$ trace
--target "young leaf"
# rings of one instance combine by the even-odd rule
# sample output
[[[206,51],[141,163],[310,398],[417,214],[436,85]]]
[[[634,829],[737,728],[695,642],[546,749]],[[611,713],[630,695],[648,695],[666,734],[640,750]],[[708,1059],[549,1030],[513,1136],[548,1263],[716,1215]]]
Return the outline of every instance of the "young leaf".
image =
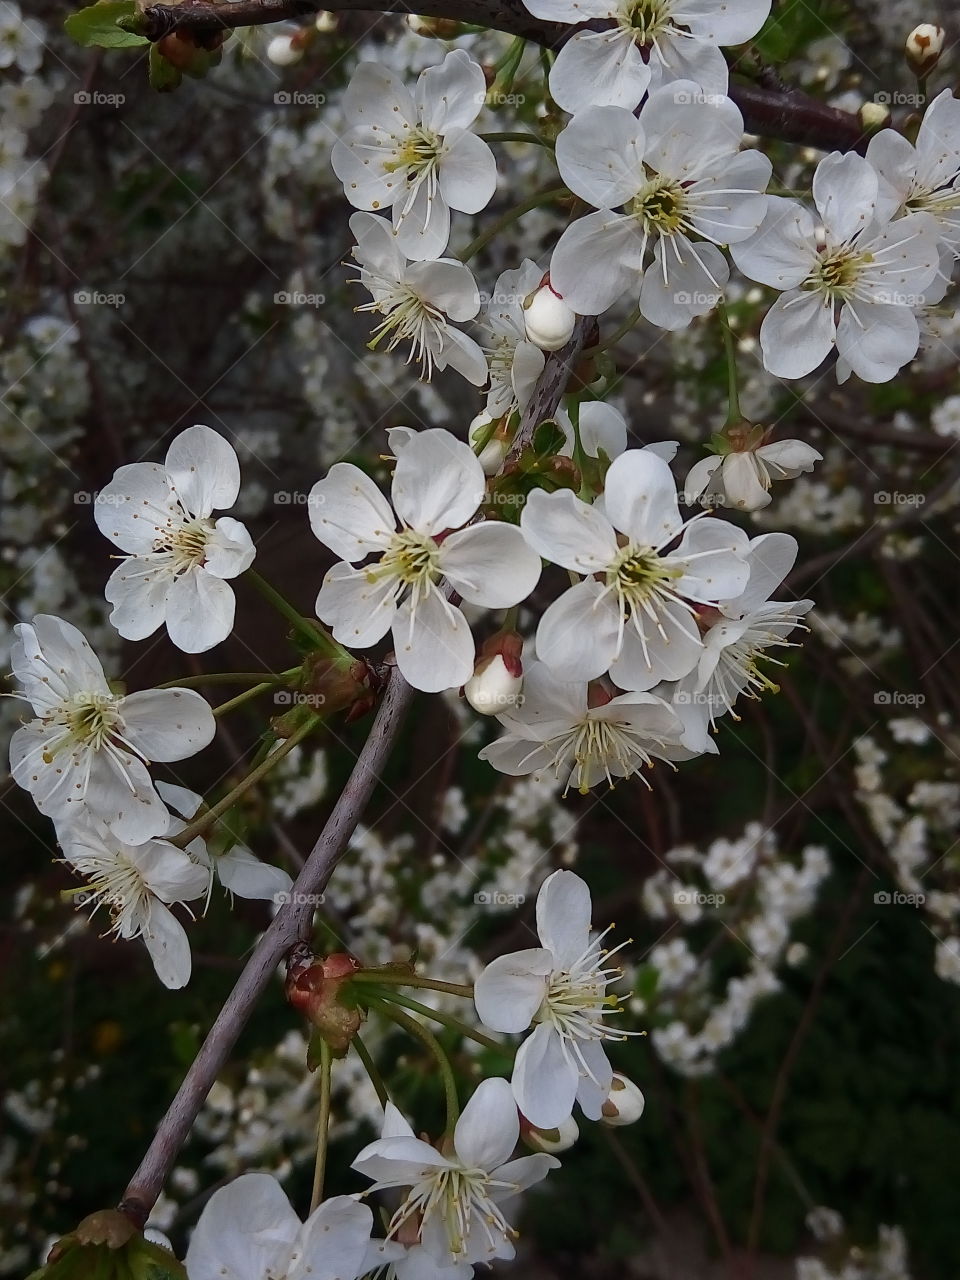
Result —
[[[73,13],[64,21],[64,27],[68,35],[83,47],[119,48],[139,46],[150,43],[146,38],[117,26],[118,18],[133,18],[137,12],[135,0],[100,0],[95,4]]]

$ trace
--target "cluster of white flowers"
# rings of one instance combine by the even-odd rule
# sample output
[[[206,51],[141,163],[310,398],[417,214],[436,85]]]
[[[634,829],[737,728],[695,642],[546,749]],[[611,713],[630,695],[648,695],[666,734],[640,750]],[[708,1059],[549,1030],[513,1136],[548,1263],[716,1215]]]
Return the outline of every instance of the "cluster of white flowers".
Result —
[[[832,867],[825,849],[808,845],[796,860],[780,851],[776,832],[751,822],[738,840],[717,839],[703,851],[685,846],[673,850],[664,857],[667,865],[645,880],[641,897],[648,916],[667,930],[644,960],[655,978],[651,1000],[637,1008],[656,1021],[650,1039],[660,1057],[682,1076],[701,1076],[715,1071],[717,1056],[744,1032],[758,1003],[780,989],[777,967],[801,962],[806,950],[790,938],[795,925],[809,914]],[[729,945],[708,960],[697,953],[684,933],[677,933],[715,919]],[[727,979],[718,999],[719,971],[729,975],[729,948],[747,960],[743,972]]]

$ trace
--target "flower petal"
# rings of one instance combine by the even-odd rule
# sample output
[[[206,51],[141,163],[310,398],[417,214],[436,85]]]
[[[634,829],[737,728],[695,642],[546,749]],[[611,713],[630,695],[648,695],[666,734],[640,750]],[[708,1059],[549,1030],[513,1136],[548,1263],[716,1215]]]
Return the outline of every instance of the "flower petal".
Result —
[[[125,737],[147,760],[165,762],[182,760],[196,754],[212,741],[216,731],[216,722],[208,702],[196,691],[182,688],[146,690],[129,695],[123,699],[121,710]]]
[[[546,976],[554,967],[552,953],[544,948],[532,948],[498,957],[484,968],[474,984],[474,1000],[481,1022],[492,1030],[511,1033],[518,1033],[528,1028],[533,1018],[543,1001],[547,989]]]
[[[519,529],[501,522],[486,521],[451,534],[440,546],[440,563],[443,573],[465,601],[488,608],[506,608],[517,604],[528,597],[538,582],[541,572],[541,557],[528,545]]]
[[[536,634],[536,654],[562,681],[588,681],[602,675],[608,668],[616,652],[620,623],[619,610],[609,596],[600,600],[604,589],[600,583],[590,579],[569,589],[550,605],[541,617]]]
[[[469,1099],[455,1127],[454,1146],[458,1157],[466,1167],[493,1171],[511,1156],[519,1140],[520,1126],[516,1104],[509,1081],[495,1077],[483,1080]]]
[[[340,558],[349,562],[359,562],[372,553],[386,549],[396,529],[397,522],[389,503],[373,481],[355,465],[337,462],[330,470],[325,478],[314,485],[309,495],[308,512],[311,529],[318,540],[328,547]]]
[[[276,1179],[266,1174],[250,1173],[241,1176],[215,1192],[208,1201],[190,1238],[185,1261],[190,1280],[260,1280],[268,1274],[283,1274],[289,1258],[291,1247],[301,1225]]]
[[[444,429],[430,429],[418,433],[403,450],[397,461],[392,488],[393,505],[404,523],[420,532],[432,534],[459,528],[473,516],[484,496],[485,479],[481,465],[469,446]]]
[[[444,600],[435,587],[414,609],[409,599],[400,606],[392,626],[397,664],[404,678],[415,688],[425,692],[438,692],[463,685],[473,673],[475,648],[470,628],[462,612]]]
[[[559,1033],[543,1022],[520,1047],[517,1053],[511,1083],[517,1106],[525,1118],[536,1127],[546,1129],[558,1127],[572,1114],[578,1083],[578,1069],[565,1054]]]
[[[592,904],[589,888],[582,878],[567,869],[553,872],[543,883],[537,896],[536,911],[537,931],[543,945],[554,955],[556,969],[567,970],[582,956],[588,945],[591,926]]]
[[[240,467],[236,452],[230,443],[221,435],[204,425],[195,425],[180,433],[169,446],[165,461],[165,467],[172,485],[185,509],[193,515],[207,517],[215,510],[227,509],[235,503],[240,490]]]
[[[604,570],[616,557],[618,549],[615,532],[609,520],[594,507],[587,504],[566,488],[549,494],[536,488],[528,497],[521,515],[521,531],[528,544],[545,559],[581,574],[589,574]]]

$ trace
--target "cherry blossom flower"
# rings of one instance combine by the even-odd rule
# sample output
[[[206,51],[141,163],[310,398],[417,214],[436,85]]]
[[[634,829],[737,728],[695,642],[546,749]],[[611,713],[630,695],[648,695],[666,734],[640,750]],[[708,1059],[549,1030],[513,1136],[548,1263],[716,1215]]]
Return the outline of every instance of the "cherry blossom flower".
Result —
[[[549,494],[539,489],[530,495],[522,513],[521,528],[529,544],[545,558],[585,577],[547,608],[540,621],[536,638],[537,655],[563,680],[591,680],[608,671],[620,689],[649,690],[661,680],[676,680],[687,674],[700,659],[701,643],[693,602],[713,603],[738,595],[746,584],[748,569],[742,557],[748,542],[743,531],[724,521],[699,516],[685,524],[680,516],[675,484],[668,463],[649,450],[630,450],[614,460],[607,473],[602,501],[590,507],[566,489]]]
[[[107,582],[106,598],[114,607],[109,619],[125,639],[142,640],[165,624],[172,643],[187,653],[203,652],[226,639],[233,627],[236,597],[227,582],[250,567],[256,552],[246,526],[229,516],[213,519],[213,512],[233,506],[240,489],[239,463],[234,449],[221,435],[200,424],[180,433],[168,448],[164,464],[138,463],[122,466],[95,500],[94,515],[99,530],[126,554]]]
[[[790,646],[788,637],[813,605],[813,600],[780,602],[768,599],[792,568],[797,556],[797,542],[792,536],[778,532],[758,536],[751,541],[746,557],[751,572],[745,589],[737,598],[725,602],[712,618],[704,618],[704,651],[698,663],[693,684],[701,701],[708,710],[709,723],[713,725],[717,717],[728,712],[737,720],[733,707],[740,695],[755,699],[768,690],[776,691],[777,687],[760,665],[761,661],[777,663],[765,653],[769,648]]]
[[[941,240],[956,254],[960,251],[960,103],[949,88],[942,91],[929,105],[922,120],[915,144],[893,129],[886,129],[872,136],[865,155],[879,176],[878,215],[882,220],[913,212],[926,212],[935,220]]]
[[[707,102],[697,84],[682,82],[652,92],[638,118],[620,107],[587,108],[570,123],[557,140],[557,164],[568,187],[598,211],[573,222],[562,235],[551,260],[551,280],[570,306],[582,314],[601,314],[628,290],[638,290],[641,314],[650,322],[673,331],[711,310],[721,298],[730,270],[718,246],[745,239],[754,233],[765,215],[765,190],[771,171],[770,160],[757,150],[739,151],[744,124],[738,108],[726,97]]]
[[[359,280],[371,293],[373,300],[357,309],[383,315],[370,344],[373,350],[386,336],[388,352],[404,341],[412,343],[407,363],[417,360],[425,380],[431,380],[434,370],[452,366],[474,385],[481,386],[488,378],[487,362],[479,345],[452,324],[473,319],[480,310],[480,294],[471,271],[464,264],[452,259],[408,262],[384,219],[358,212],[350,218],[350,227],[358,242],[352,253],[361,267]]]
[[[352,1196],[338,1196],[325,1200],[302,1224],[275,1177],[262,1173],[247,1173],[220,1188],[209,1198],[190,1240],[184,1265],[191,1280],[263,1280],[266,1276],[292,1280],[354,1280],[363,1274],[373,1220],[372,1211]]]
[[[500,956],[486,967],[475,983],[474,996],[480,1020],[492,1030],[518,1034],[532,1025],[536,1028],[517,1052],[511,1085],[517,1106],[528,1121],[539,1129],[560,1126],[571,1114],[576,1101],[589,1119],[599,1120],[614,1077],[602,1043],[606,1040],[625,1040],[627,1033],[618,1031],[605,1019],[619,1007],[606,988],[620,977],[620,970],[605,966],[612,953],[600,945],[607,931],[591,939],[591,897],[587,884],[573,872],[559,869],[544,880],[536,902],[536,924],[541,946]]]
[[[488,144],[469,131],[486,101],[486,83],[482,68],[461,48],[448,53],[441,65],[422,71],[413,95],[395,74],[378,62],[359,63],[344,97],[343,108],[349,128],[332,149],[331,164],[351,204],[360,209],[377,210],[392,207],[393,226],[399,248],[411,259],[423,261],[439,258],[447,247],[450,231],[450,209],[475,214],[487,206],[497,187],[496,162]]]
[[[627,693],[590,703],[590,692],[586,683],[563,683],[541,662],[532,662],[525,671],[523,700],[516,708],[502,709],[497,717],[507,733],[481,750],[480,757],[501,772],[515,776],[552,771],[568,789],[571,785],[585,795],[596,783],[632,776],[644,766],[651,766],[654,758],[672,759],[680,738],[682,723],[664,700],[649,693]]]
[[[576,114],[594,105],[614,105],[632,110],[639,104],[645,92],[671,80],[693,80],[708,94],[725,93],[728,81],[726,63],[717,46],[741,44],[759,31],[770,11],[770,0],[522,0],[530,13],[546,21],[590,24],[589,29],[576,31],[561,49],[550,75],[549,86],[555,102],[566,110]]]
[[[882,215],[878,201],[878,176],[867,160],[855,154],[832,153],[819,163],[813,181],[813,196],[822,225],[818,226],[810,212],[795,200],[768,196],[768,212],[755,237],[730,249],[736,263],[745,276],[784,291],[768,312],[759,331],[765,369],[781,378],[798,378],[817,369],[835,345],[842,360],[865,382],[886,382],[917,353],[920,327],[913,308],[924,304],[923,294],[938,273],[937,223],[926,213],[913,213],[891,222]]]
[[[463,612],[448,601],[439,584],[443,576],[466,603],[497,609],[509,607],[526,598],[540,577],[540,560],[515,527],[499,522],[484,521],[465,528],[483,499],[485,479],[479,462],[468,446],[442,429],[433,429],[415,434],[399,451],[391,489],[393,508],[366,474],[351,464],[338,463],[311,490],[309,509],[311,526],[318,539],[344,559],[327,573],[316,602],[317,616],[333,628],[334,638],[353,649],[375,645],[391,628],[399,669],[413,686],[429,693],[462,685],[473,675],[475,644]],[[378,558],[362,568],[359,564],[375,553]]]
[[[87,818],[70,822],[59,834],[65,860],[89,882],[83,896],[107,907],[112,919],[111,931],[124,940],[142,937],[160,981],[171,990],[185,987],[191,975],[191,954],[187,934],[168,904],[193,901],[206,893],[209,875],[187,852],[158,837],[136,845],[124,843],[107,829]]]
[[[810,472],[822,457],[821,453],[803,441],[790,439],[740,449],[734,448],[722,455],[713,454],[697,462],[689,472],[684,487],[684,500],[689,506],[700,501],[705,507],[728,504],[741,510],[754,511],[767,506],[771,500],[770,488],[773,481],[794,478],[804,472]]]
[[[394,1104],[387,1104],[382,1135],[361,1151],[351,1166],[374,1182],[371,1191],[406,1187],[410,1189],[391,1219],[388,1235],[393,1237],[419,1221],[419,1242],[434,1261],[445,1266],[513,1258],[515,1233],[504,1215],[501,1204],[540,1180],[560,1162],[544,1153],[510,1159],[519,1139],[520,1123],[511,1086],[505,1079],[487,1078],[478,1086],[457,1122],[450,1151],[444,1153],[418,1138]]]
[[[484,350],[489,363],[490,385],[486,403],[486,411],[494,420],[526,406],[545,364],[545,353],[527,338],[523,302],[539,286],[544,271],[528,258],[519,268],[503,272],[498,278],[492,295],[485,308],[480,323],[484,333]]]
[[[187,689],[156,689],[125,695],[114,693],[92,648],[77,628],[53,615],[38,615],[31,624],[18,624],[12,652],[12,669],[21,686],[19,695],[31,704],[37,717],[13,733],[10,749],[11,771],[18,784],[30,792],[39,810],[59,823],[84,815],[100,821],[122,840],[138,843],[166,831],[169,815],[147,771],[148,762],[183,760],[205,747],[215,735],[215,721],[209,705],[198,693]]]
[[[602,452],[611,460],[624,452],[627,447],[627,425],[621,413],[612,406],[602,401],[583,401],[577,412],[577,429],[576,434],[570,414],[565,408],[559,408],[553,417],[564,433],[565,441],[560,453],[571,458],[574,454],[578,433],[581,450],[588,456],[595,458]]]

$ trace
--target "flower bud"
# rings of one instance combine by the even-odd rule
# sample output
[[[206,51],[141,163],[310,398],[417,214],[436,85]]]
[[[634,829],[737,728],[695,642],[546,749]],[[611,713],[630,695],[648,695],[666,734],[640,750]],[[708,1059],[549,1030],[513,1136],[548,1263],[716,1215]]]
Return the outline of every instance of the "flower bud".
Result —
[[[626,1077],[619,1073],[614,1073],[610,1091],[602,1106],[601,1122],[612,1127],[629,1125],[639,1120],[643,1113],[645,1105],[645,1099],[639,1088]]]
[[[473,709],[483,715],[498,715],[515,706],[523,684],[522,676],[511,675],[502,656],[497,655],[482,666],[478,664],[477,670],[464,686],[464,695]]]
[[[555,1129],[540,1129],[522,1123],[522,1133],[525,1143],[534,1150],[554,1154],[567,1150],[575,1144],[579,1137],[579,1127],[571,1115]]]
[[[295,41],[294,37],[290,35],[277,35],[269,41],[266,51],[267,60],[279,67],[286,67],[294,65],[302,59],[304,50]]]
[[[546,351],[560,350],[571,339],[576,322],[576,315],[547,281],[524,301],[524,316],[526,335],[529,341]]]
[[[944,28],[936,24],[922,23],[911,31],[905,43],[905,56],[910,67],[917,76],[926,76],[937,66],[944,47],[945,39]]]
[[[346,1006],[339,1000],[342,989],[359,967],[359,963],[346,953],[338,953],[314,962],[311,957],[298,957],[289,961],[285,987],[288,1002],[309,1020],[337,1058],[345,1057],[354,1036],[360,1028],[362,1016],[358,1008]]]
[[[471,446],[475,447],[480,441],[489,436],[487,441],[477,457],[486,476],[492,476],[498,472],[508,452],[508,442],[495,431],[491,434],[489,429],[494,420],[487,412],[481,411],[472,421],[469,428],[468,437]]]
[[[428,17],[412,14],[407,14],[406,19],[407,25],[412,32],[425,37],[446,40],[456,39],[462,32],[462,24],[453,19],[437,17]]]
[[[316,31],[321,34],[330,34],[337,30],[338,22],[338,15],[334,12],[323,10],[319,10],[316,15],[314,25]]]
[[[882,104],[874,102],[864,102],[859,109],[860,121],[864,128],[871,131],[884,127],[889,122],[891,115],[889,108]]]

